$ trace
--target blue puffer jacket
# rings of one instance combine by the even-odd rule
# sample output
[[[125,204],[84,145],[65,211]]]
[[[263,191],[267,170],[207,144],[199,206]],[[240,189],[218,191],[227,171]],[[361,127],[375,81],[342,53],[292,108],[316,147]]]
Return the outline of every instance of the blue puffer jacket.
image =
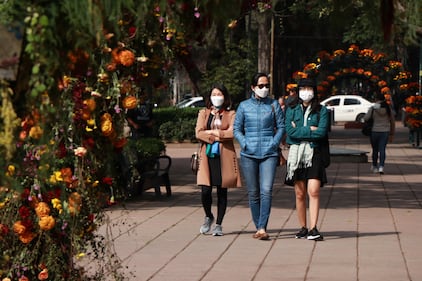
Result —
[[[236,115],[235,119],[233,132],[235,137],[239,143],[241,148],[241,155],[258,159],[263,159],[272,156],[278,156],[278,149],[284,130],[284,115],[277,101],[270,98],[256,99],[252,93],[251,98],[240,103],[236,111]]]

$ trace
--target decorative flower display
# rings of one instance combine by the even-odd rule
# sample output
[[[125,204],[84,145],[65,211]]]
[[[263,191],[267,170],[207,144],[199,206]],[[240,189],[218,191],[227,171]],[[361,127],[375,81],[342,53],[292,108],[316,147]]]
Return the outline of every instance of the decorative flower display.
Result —
[[[422,96],[418,95],[414,95],[409,97],[406,99],[406,104],[405,108],[406,116],[405,122],[406,126],[413,130],[422,129]]]
[[[162,87],[162,79],[168,71],[173,54],[184,55],[188,50],[182,26],[171,20],[172,14],[179,15],[180,4],[165,10],[157,5],[150,11],[153,15],[141,30],[130,15],[125,15],[125,19],[118,22],[120,31],[115,34],[108,31],[98,34],[98,45],[91,50],[72,50],[65,55],[69,61],[65,74],[57,83],[58,92],[53,95],[47,87],[38,86],[32,95],[40,100],[20,122],[15,157],[2,173],[0,191],[0,280],[112,280],[123,280],[118,257],[106,243],[113,243],[95,232],[104,221],[104,208],[122,198],[124,193],[119,162],[123,148],[126,144],[125,119],[125,110],[138,106],[140,93],[144,87],[157,88]],[[201,18],[201,8],[197,5],[191,10],[194,20]],[[40,61],[44,61],[42,44],[33,48]],[[33,11],[32,23],[41,17],[45,24],[49,19]],[[48,77],[39,74],[31,85],[34,89],[37,81],[45,81]],[[33,73],[49,73],[39,69]],[[150,27],[154,27],[158,32],[154,33]],[[36,31],[43,30],[39,25]],[[41,39],[43,34],[37,34]]]
[[[318,77],[319,82],[318,87],[318,93],[321,99],[325,98],[336,93],[335,90],[339,87],[338,83],[345,78],[354,78],[366,85],[366,89],[362,86],[360,90],[362,95],[368,95],[368,90],[377,88],[386,94],[387,99],[391,100],[391,95],[398,94],[403,94],[408,90],[407,85],[411,78],[410,73],[404,70],[400,62],[391,60],[387,60],[386,55],[381,53],[379,55],[370,49],[360,49],[358,45],[353,44],[346,50],[338,49],[331,54],[325,51],[320,51],[317,56],[316,61],[307,64],[302,71],[298,71],[293,74],[293,79],[297,80],[306,77]]]

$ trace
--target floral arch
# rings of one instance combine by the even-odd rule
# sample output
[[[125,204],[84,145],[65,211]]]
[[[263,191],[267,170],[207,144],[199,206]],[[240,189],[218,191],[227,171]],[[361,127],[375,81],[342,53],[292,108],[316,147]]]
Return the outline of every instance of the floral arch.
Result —
[[[356,45],[351,45],[347,50],[337,49],[332,54],[326,51],[320,51],[317,55],[316,60],[307,64],[302,71],[298,71],[293,74],[293,79],[297,81],[301,78],[308,77],[315,77],[318,82],[318,95],[321,100],[329,96],[337,94],[357,94],[365,97],[371,100],[373,91],[379,90],[386,95],[387,101],[402,104],[405,98],[418,89],[418,84],[410,82],[411,76],[410,72],[404,70],[401,62],[389,60],[385,54],[381,53],[376,53],[371,49],[361,49]]]

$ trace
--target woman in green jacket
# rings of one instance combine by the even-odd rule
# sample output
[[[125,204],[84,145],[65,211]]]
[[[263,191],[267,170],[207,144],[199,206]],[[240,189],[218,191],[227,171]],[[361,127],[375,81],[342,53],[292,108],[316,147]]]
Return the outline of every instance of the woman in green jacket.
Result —
[[[296,198],[296,209],[301,229],[295,236],[297,238],[306,238],[309,240],[321,240],[323,239],[317,228],[320,201],[319,196],[320,188],[327,180],[323,157],[322,157],[320,141],[327,135],[328,127],[328,112],[326,108],[320,105],[318,100],[315,81],[311,79],[301,79],[299,82],[299,99],[295,104],[291,104],[286,110],[285,127],[287,135],[286,142],[290,145],[285,183],[288,185],[294,186]],[[309,198],[310,231],[308,231],[306,216],[306,201],[307,195]]]

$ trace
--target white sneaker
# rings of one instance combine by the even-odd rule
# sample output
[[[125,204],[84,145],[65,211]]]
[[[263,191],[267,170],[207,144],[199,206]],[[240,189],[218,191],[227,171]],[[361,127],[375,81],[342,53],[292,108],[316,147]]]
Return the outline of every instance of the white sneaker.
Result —
[[[384,167],[380,166],[378,169],[378,171],[380,174],[384,174]]]
[[[379,172],[379,169],[375,166],[371,166],[370,170],[372,171],[370,172],[377,173]]]

